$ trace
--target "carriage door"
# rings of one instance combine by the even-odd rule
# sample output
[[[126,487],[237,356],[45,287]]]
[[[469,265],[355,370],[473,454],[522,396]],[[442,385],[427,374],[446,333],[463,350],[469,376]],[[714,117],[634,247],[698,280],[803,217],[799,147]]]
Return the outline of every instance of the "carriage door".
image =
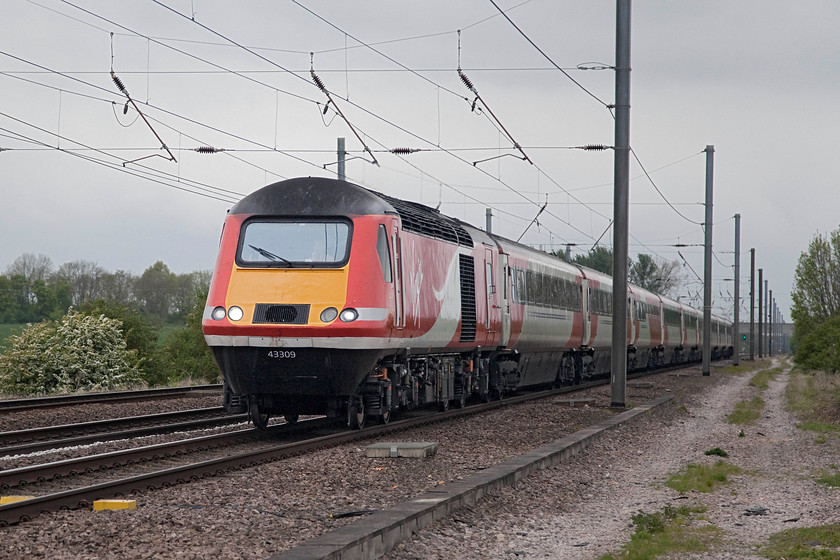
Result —
[[[493,252],[491,248],[485,248],[485,275],[486,297],[486,312],[485,324],[488,334],[495,332],[493,328],[495,321],[498,307],[496,304],[497,299],[496,292],[496,285],[493,272],[494,271]]]
[[[402,329],[405,324],[403,294],[403,283],[401,246],[401,242],[397,228],[395,225],[392,235],[392,243],[394,263],[395,317],[395,325],[398,329]]]
[[[588,280],[582,277],[581,283],[578,287],[580,293],[581,303],[581,309],[583,329],[581,344],[581,346],[590,346],[592,342],[591,339],[591,327],[590,304],[590,290]]]
[[[508,255],[504,254],[500,254],[499,265],[500,274],[499,275],[501,287],[500,301],[501,311],[501,337],[499,341],[499,346],[507,346],[510,334],[510,285],[511,281],[510,270],[508,266]]]

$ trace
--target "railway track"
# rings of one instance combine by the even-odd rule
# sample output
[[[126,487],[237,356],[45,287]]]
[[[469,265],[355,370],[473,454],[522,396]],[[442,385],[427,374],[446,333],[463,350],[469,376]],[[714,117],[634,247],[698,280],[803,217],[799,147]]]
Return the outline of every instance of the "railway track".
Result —
[[[296,425],[281,424],[264,431],[250,429],[217,436],[206,436],[85,458],[68,460],[0,472],[0,488],[4,488],[3,493],[40,494],[24,500],[0,506],[0,525],[13,524],[33,518],[42,512],[89,507],[97,499],[116,497],[205,478],[342,444],[369,439],[433,423],[450,421],[454,419],[524,402],[568,393],[604,384],[604,380],[574,386],[523,394],[487,403],[476,404],[442,413],[428,409],[403,414],[402,418],[388,424],[352,431],[325,419],[303,421]],[[76,473],[86,473],[98,480],[73,483]],[[145,473],[130,472],[123,466],[130,463],[132,467],[144,463]],[[203,454],[199,460],[182,461],[197,451]],[[231,452],[233,445],[244,447],[236,452]]]
[[[247,414],[231,415],[226,413],[223,407],[205,408],[112,419],[5,432],[0,432],[0,456],[19,455],[71,446],[86,445],[98,442],[110,441],[216,427],[239,423],[247,420]]]
[[[83,404],[132,401],[137,400],[167,399],[180,397],[193,393],[203,391],[221,391],[221,384],[181,387],[172,387],[153,389],[129,391],[90,393],[19,399],[0,400],[0,413],[6,412]]]

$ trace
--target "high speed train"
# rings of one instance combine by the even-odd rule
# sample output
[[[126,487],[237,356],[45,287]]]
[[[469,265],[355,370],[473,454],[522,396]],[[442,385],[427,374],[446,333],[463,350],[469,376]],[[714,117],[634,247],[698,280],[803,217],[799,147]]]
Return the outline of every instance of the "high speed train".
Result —
[[[264,428],[273,414],[295,422],[302,413],[342,418],[352,427],[361,428],[369,418],[388,423],[393,412],[426,404],[463,406],[468,398],[490,399],[526,386],[573,383],[608,374],[611,362],[612,284],[611,277],[481,230],[418,203],[397,199],[342,180],[307,177],[276,182],[247,195],[227,213],[203,320],[204,336],[224,376],[225,404],[229,411],[248,412],[255,425]],[[631,285],[626,296],[628,310],[627,369],[640,370],[701,360],[703,313],[676,301]],[[714,317],[710,342],[713,358],[727,358],[733,353],[732,324]]]

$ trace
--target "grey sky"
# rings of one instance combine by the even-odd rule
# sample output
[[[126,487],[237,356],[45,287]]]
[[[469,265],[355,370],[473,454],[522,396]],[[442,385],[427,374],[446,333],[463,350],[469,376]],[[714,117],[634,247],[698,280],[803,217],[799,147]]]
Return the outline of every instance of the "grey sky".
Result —
[[[549,208],[522,241],[549,249],[575,242],[574,252],[587,251],[608,226],[612,213],[613,152],[583,152],[569,147],[613,143],[613,120],[604,105],[614,102],[613,71],[574,69],[579,63],[614,63],[615,0],[497,2],[533,41],[588,90],[588,94],[553,67],[485,0],[453,2],[280,2],[160,1],[188,19],[150,0],[117,3],[106,1],[6,0],[0,25],[0,140],[4,217],[0,225],[0,270],[24,252],[45,253],[58,265],[79,258],[138,273],[160,259],[177,273],[212,268],[224,213],[238,197],[281,178],[334,174],[336,137],[348,139],[348,179],[379,191],[440,207],[443,212],[483,227],[485,206],[494,207],[494,231],[513,239],[520,236],[548,195]],[[669,260],[682,260],[673,244],[701,245],[705,172],[704,146],[715,145],[715,311],[731,313],[734,213],[742,213],[742,296],[748,300],[749,247],[757,249],[757,259],[786,317],[796,260],[814,234],[838,228],[835,159],[840,93],[840,2],[807,0],[801,2],[706,0],[693,2],[634,2],[632,20],[631,143],[661,192],[688,220],[667,206],[634,161],[631,166],[630,253],[649,252]],[[475,161],[515,152],[485,112],[471,112],[472,95],[457,78],[459,28],[461,65],[490,109],[536,165],[508,156],[473,165]],[[326,99],[309,77],[311,51],[315,70],[382,166],[373,166],[352,131],[331,109],[321,114]],[[177,160],[173,163],[133,108],[123,115],[125,100],[109,77],[112,67]],[[691,268],[702,277],[702,246],[680,249]],[[686,266],[686,295],[703,292],[694,273]],[[380,150],[401,147],[427,150],[401,157]],[[210,155],[190,151],[205,144],[229,151]],[[251,49],[235,47],[213,31]],[[611,245],[610,231],[600,243]]]

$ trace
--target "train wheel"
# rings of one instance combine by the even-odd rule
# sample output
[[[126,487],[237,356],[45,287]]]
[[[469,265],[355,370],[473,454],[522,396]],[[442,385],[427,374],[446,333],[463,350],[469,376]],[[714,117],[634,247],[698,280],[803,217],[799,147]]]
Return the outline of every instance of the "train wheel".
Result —
[[[448,399],[445,399],[438,402],[438,410],[441,412],[445,412],[449,410],[449,404],[450,404]]]
[[[299,415],[297,414],[284,414],[284,418],[287,423],[292,424],[297,424],[299,419]]]
[[[456,394],[456,398],[455,403],[457,408],[465,408],[466,404],[467,396],[466,391],[462,389],[461,391]]]
[[[360,429],[364,428],[366,418],[363,399],[359,399],[351,398],[351,402],[348,404],[347,421],[348,426],[352,429]]]
[[[392,410],[388,409],[378,416],[379,423],[384,425],[389,423],[391,419],[391,411]]]
[[[268,427],[269,414],[261,411],[259,406],[255,402],[251,402],[249,408],[249,415],[251,420],[256,428],[263,430]]]

